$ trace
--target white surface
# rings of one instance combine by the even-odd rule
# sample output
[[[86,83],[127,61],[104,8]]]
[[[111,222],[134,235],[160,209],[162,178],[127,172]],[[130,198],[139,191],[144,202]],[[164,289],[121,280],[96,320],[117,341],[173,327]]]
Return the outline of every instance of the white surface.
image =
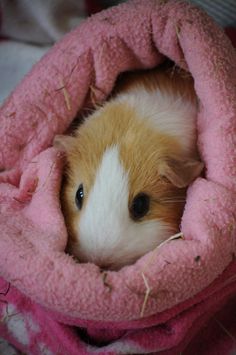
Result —
[[[210,16],[214,18],[217,23],[223,27],[230,26],[236,26],[236,0],[191,0],[191,2],[205,10]]]
[[[65,33],[69,31],[81,22],[81,20],[85,15],[85,5],[83,0],[26,0],[1,0],[2,12],[3,12],[2,23],[2,34],[11,38],[32,43],[51,44],[60,39]]]
[[[4,100],[10,93],[24,76],[31,68],[33,64],[37,62],[46,52],[50,47],[46,46],[44,47],[40,47],[12,41],[2,41],[0,44],[0,104],[2,104]]]

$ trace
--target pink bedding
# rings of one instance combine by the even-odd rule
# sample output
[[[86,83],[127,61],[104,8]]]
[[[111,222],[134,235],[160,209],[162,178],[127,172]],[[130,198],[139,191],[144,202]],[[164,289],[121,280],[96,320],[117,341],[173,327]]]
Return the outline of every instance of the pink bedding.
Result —
[[[101,354],[143,353],[182,351],[205,322],[231,298],[236,295],[236,220],[236,53],[227,37],[208,16],[188,3],[172,0],[134,0],[102,12],[90,18],[56,44],[34,67],[5,102],[0,111],[0,272],[1,276],[0,293],[0,334],[20,349],[31,354],[41,354],[39,343],[54,354],[90,354],[95,351]],[[152,68],[163,61],[163,56],[171,58],[178,65],[190,71],[194,78],[196,91],[200,102],[200,110],[197,122],[200,152],[206,168],[205,178],[198,178],[189,189],[181,229],[185,238],[171,241],[143,257],[131,266],[125,267],[118,272],[101,273],[98,267],[92,264],[79,264],[64,252],[67,236],[59,200],[63,158],[51,145],[55,134],[65,132],[78,112],[92,103],[99,103],[109,95],[119,73],[136,68]],[[21,317],[25,327],[25,341],[22,342],[11,325],[15,317]],[[87,329],[77,335],[69,324]]]

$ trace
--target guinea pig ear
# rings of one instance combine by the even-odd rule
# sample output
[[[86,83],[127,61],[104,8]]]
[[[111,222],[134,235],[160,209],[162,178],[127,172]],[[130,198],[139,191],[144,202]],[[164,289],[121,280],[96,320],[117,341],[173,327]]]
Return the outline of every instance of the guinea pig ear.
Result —
[[[56,135],[54,138],[53,142],[53,146],[62,152],[67,152],[72,146],[74,144],[75,138],[71,136],[65,135]]]
[[[197,160],[192,159],[184,160],[173,158],[168,158],[160,164],[159,170],[159,174],[162,176],[166,177],[171,183],[177,187],[182,188],[186,187],[196,178],[200,175],[204,165],[203,163]]]

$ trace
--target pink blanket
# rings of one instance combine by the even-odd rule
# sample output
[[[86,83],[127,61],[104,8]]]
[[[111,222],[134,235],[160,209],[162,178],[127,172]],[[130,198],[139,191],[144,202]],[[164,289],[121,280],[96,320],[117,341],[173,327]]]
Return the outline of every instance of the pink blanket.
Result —
[[[34,67],[1,107],[0,116],[0,265],[0,334],[22,351],[32,354],[43,354],[46,350],[53,354],[90,354],[94,352],[101,354],[153,353],[172,354],[183,351],[206,321],[236,294],[236,153],[236,53],[228,39],[209,17],[198,9],[185,2],[172,0],[134,0],[102,12],[90,18],[56,44]],[[200,110],[197,122],[200,152],[206,167],[206,177],[197,179],[189,189],[181,228],[185,239],[173,240],[147,254],[131,266],[125,267],[118,272],[101,273],[98,267],[92,264],[79,264],[64,252],[67,234],[60,208],[59,196],[63,158],[51,145],[54,135],[65,132],[78,112],[92,103],[102,102],[111,91],[118,74],[131,69],[154,67],[163,61],[163,56],[167,56],[192,73],[200,103]],[[229,343],[223,345],[223,354],[227,354],[235,343],[229,338]],[[213,344],[208,354],[213,354],[214,348]]]

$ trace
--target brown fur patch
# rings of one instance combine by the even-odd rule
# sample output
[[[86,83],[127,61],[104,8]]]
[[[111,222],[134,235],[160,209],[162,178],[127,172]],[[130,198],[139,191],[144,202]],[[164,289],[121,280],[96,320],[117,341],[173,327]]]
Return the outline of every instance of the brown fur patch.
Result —
[[[163,64],[154,69],[147,70],[143,70],[131,72],[121,74],[117,81],[116,86],[114,92],[114,96],[121,92],[129,92],[135,87],[142,85],[149,91],[160,90],[160,91],[176,95],[178,94],[183,97],[187,100],[194,102],[198,101],[196,95],[194,88],[194,82],[191,74],[185,71],[178,67],[174,66],[168,62]]]

